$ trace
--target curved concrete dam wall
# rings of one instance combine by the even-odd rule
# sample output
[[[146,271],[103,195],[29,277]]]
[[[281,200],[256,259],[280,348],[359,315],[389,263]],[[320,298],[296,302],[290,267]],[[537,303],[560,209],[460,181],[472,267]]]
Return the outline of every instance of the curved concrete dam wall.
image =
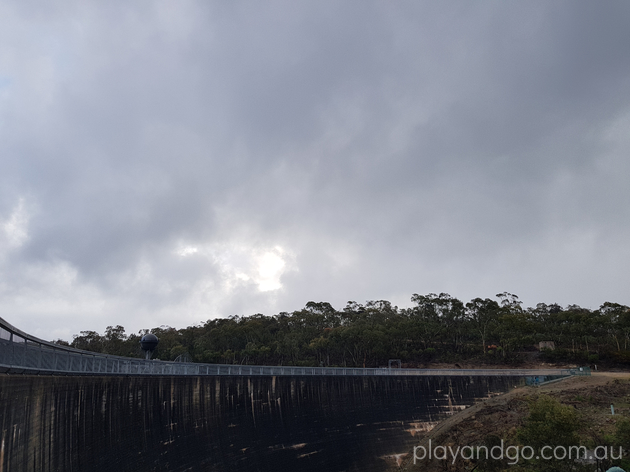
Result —
[[[319,377],[209,376],[205,377],[35,376],[1,374],[0,382],[0,472],[43,471],[75,472],[122,471],[358,471],[383,470],[394,463],[394,455],[409,452],[413,446],[415,433],[447,415],[479,399],[525,383],[525,377]]]

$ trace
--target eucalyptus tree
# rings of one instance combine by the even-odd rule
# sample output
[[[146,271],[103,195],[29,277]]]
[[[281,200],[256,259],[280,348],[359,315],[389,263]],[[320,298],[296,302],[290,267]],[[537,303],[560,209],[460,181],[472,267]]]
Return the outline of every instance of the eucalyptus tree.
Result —
[[[461,351],[463,347],[465,312],[464,304],[458,299],[453,297],[446,293],[435,294],[431,292],[427,295],[412,294],[411,301],[418,305],[412,310],[416,321],[416,331],[425,348],[432,346],[437,342],[441,344],[449,343],[454,351]]]
[[[613,340],[617,351],[621,351],[621,346],[620,339],[624,342],[624,350],[627,350],[628,344],[628,340],[630,336],[630,307],[616,303],[606,302],[599,308],[599,313],[605,318],[601,321],[605,324],[605,330],[610,338]]]
[[[496,328],[501,314],[501,309],[498,303],[494,300],[488,298],[484,299],[476,298],[466,304],[466,315],[469,321],[472,329],[479,337],[483,353],[486,354],[488,341],[489,338]]]

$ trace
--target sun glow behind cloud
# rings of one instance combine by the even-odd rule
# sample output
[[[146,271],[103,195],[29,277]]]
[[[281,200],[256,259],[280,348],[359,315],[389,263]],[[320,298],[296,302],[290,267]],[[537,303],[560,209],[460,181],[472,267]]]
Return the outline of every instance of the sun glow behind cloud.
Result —
[[[277,290],[283,287],[282,286],[280,279],[284,271],[286,264],[282,257],[283,251],[278,245],[273,250],[266,252],[257,258],[258,266],[258,289],[262,292]]]
[[[228,293],[243,285],[255,285],[259,292],[267,292],[280,290],[283,286],[281,280],[282,276],[287,272],[295,269],[293,263],[294,257],[287,251],[278,245],[271,247],[260,247],[249,245],[245,243],[236,244],[224,243],[214,243],[210,244],[200,245],[181,244],[174,253],[182,257],[202,257],[211,261],[217,266],[221,275],[221,285]]]

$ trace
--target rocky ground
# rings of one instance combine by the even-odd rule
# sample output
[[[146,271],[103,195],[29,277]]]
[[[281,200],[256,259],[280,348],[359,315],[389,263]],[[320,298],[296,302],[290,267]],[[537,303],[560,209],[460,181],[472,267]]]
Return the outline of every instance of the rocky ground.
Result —
[[[475,445],[488,444],[489,436],[493,436],[494,440],[502,439],[509,443],[515,443],[517,430],[529,413],[528,402],[543,394],[551,396],[565,405],[569,405],[575,408],[581,425],[580,436],[583,441],[590,441],[595,444],[600,444],[606,434],[613,434],[617,420],[630,417],[630,373],[616,372],[598,372],[589,377],[575,377],[537,387],[522,387],[505,394],[482,401],[456,414],[435,426],[432,430],[422,433],[418,437],[418,445],[427,448],[430,440],[433,448],[437,445],[450,446],[454,449],[459,445]],[[453,464],[450,460],[423,460],[413,464],[413,450],[400,459],[398,465],[390,470],[421,471],[473,471],[477,464],[460,459]],[[611,414],[610,404],[614,405],[615,415]]]

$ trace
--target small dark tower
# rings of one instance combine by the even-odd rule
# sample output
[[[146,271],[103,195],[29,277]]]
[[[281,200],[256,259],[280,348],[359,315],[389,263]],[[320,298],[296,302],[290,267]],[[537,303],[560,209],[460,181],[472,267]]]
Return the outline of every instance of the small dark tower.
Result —
[[[158,344],[159,340],[154,334],[149,333],[142,337],[140,342],[141,348],[145,353],[145,359],[150,360],[153,352],[156,348]]]

